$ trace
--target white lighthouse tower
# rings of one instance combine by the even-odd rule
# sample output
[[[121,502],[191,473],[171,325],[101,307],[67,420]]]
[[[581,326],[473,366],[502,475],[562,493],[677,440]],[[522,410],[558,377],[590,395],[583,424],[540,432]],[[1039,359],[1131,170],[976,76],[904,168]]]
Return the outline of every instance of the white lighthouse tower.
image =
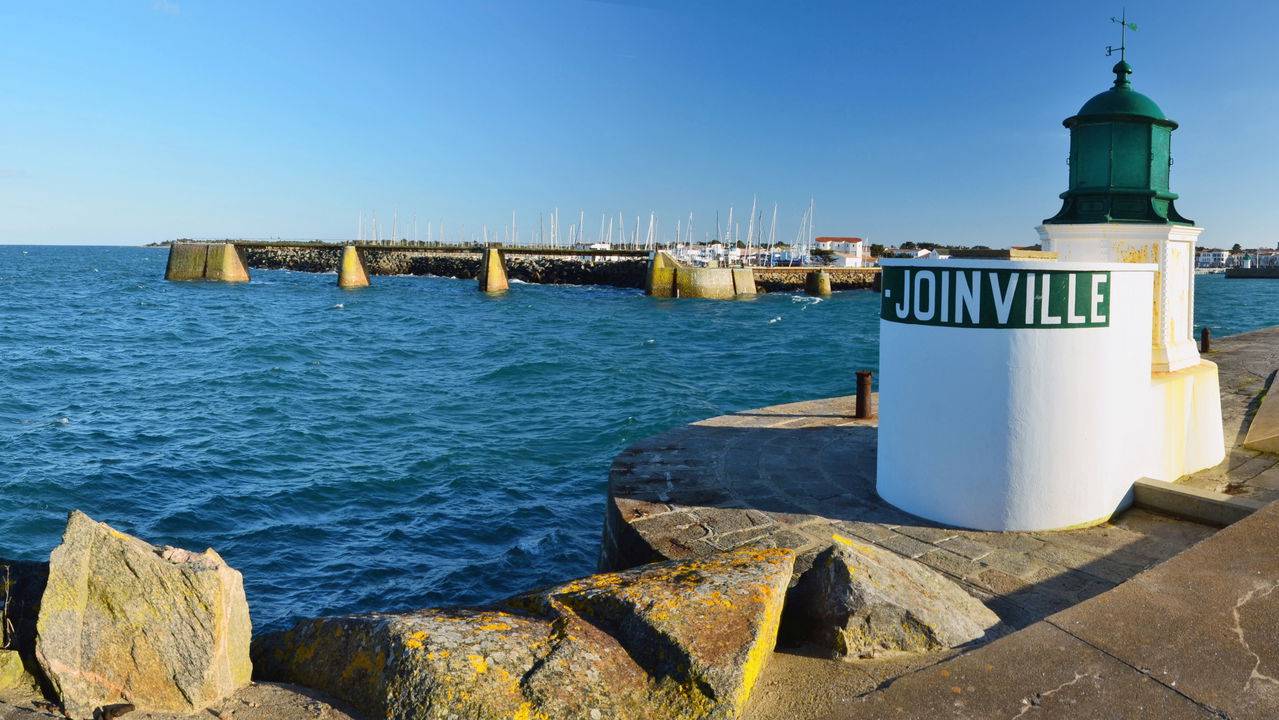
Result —
[[[1224,446],[1216,365],[1201,358],[1193,341],[1193,246],[1201,229],[1178,213],[1168,185],[1172,123],[1152,100],[1130,89],[1131,66],[1120,60],[1113,87],[1093,98],[1063,124],[1071,130],[1070,180],[1060,212],[1037,228],[1045,251],[994,259],[957,256],[945,261],[883,261],[881,323],[881,390],[877,490],[885,500],[911,513],[946,524],[985,530],[1042,530],[1075,527],[1103,521],[1130,503],[1133,483],[1143,477],[1170,481],[1223,460]],[[915,379],[927,376],[937,380],[923,387]]]

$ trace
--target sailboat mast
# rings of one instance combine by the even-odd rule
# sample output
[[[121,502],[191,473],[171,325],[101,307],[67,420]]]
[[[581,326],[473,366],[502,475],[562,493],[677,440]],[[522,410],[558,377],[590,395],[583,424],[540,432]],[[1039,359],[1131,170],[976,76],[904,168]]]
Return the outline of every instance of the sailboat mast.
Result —
[[[812,196],[810,196],[809,217],[809,222],[808,227],[809,231],[808,244],[808,249],[810,253],[814,246],[813,240],[815,235],[814,228],[814,200]]]

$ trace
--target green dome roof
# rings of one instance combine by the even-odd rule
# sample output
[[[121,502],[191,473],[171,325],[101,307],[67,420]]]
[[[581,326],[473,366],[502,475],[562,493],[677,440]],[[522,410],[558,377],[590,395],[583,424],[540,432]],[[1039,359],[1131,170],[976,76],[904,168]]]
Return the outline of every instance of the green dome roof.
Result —
[[[1101,115],[1137,115],[1162,120],[1166,119],[1162,111],[1155,102],[1146,96],[1131,89],[1127,75],[1132,73],[1132,68],[1128,63],[1121,61],[1115,65],[1112,71],[1116,74],[1116,80],[1112,88],[1095,96],[1085,103],[1076,116]]]

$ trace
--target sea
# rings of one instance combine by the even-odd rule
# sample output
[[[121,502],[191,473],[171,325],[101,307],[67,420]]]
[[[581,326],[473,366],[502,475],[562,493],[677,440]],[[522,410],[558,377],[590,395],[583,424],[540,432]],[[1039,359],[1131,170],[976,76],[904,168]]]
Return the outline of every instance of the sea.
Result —
[[[609,464],[618,451],[644,437],[709,416],[773,404],[854,393],[856,369],[878,370],[878,294],[855,290],[824,299],[772,293],[740,302],[653,299],[635,290],[593,286],[516,284],[502,296],[477,293],[474,281],[442,277],[374,277],[372,287],[341,291],[333,274],[254,270],[248,284],[176,283],[162,280],[167,253],[163,248],[0,245],[0,559],[43,560],[56,545],[72,508],[150,542],[216,552],[243,574],[255,632],[289,627],[299,617],[481,603],[591,573],[596,568]],[[1196,277],[1197,321],[1218,337],[1279,323],[1279,281]],[[936,374],[919,382],[952,382],[940,357]]]

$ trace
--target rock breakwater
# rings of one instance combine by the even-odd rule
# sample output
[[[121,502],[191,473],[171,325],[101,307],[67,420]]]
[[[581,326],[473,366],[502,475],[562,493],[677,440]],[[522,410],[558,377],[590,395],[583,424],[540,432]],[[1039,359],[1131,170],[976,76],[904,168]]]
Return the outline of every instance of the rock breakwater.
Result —
[[[801,292],[805,290],[805,280],[808,274],[818,268],[800,267],[753,268],[756,287],[766,292]],[[831,289],[835,291],[848,290],[879,290],[880,272],[878,268],[824,268],[830,279]]]
[[[630,718],[637,720],[730,719],[738,716],[773,647],[795,554],[787,549],[740,550],[701,560],[658,563],[619,573],[592,576],[478,608],[442,608],[390,615],[374,614],[304,620],[292,630],[257,637],[253,649],[255,668],[260,677],[304,684],[348,701],[372,717],[410,719],[545,719]]]
[[[646,259],[594,260],[574,257],[505,255],[508,278],[531,283],[546,284],[590,284],[643,289],[647,264]],[[360,252],[366,271],[371,275],[430,275],[469,279],[477,277],[480,269],[480,253],[430,252],[361,248]],[[244,246],[241,250],[246,263],[252,268],[269,269],[285,269],[303,272],[336,272],[344,249],[337,246],[298,247],[287,246],[267,248]]]

